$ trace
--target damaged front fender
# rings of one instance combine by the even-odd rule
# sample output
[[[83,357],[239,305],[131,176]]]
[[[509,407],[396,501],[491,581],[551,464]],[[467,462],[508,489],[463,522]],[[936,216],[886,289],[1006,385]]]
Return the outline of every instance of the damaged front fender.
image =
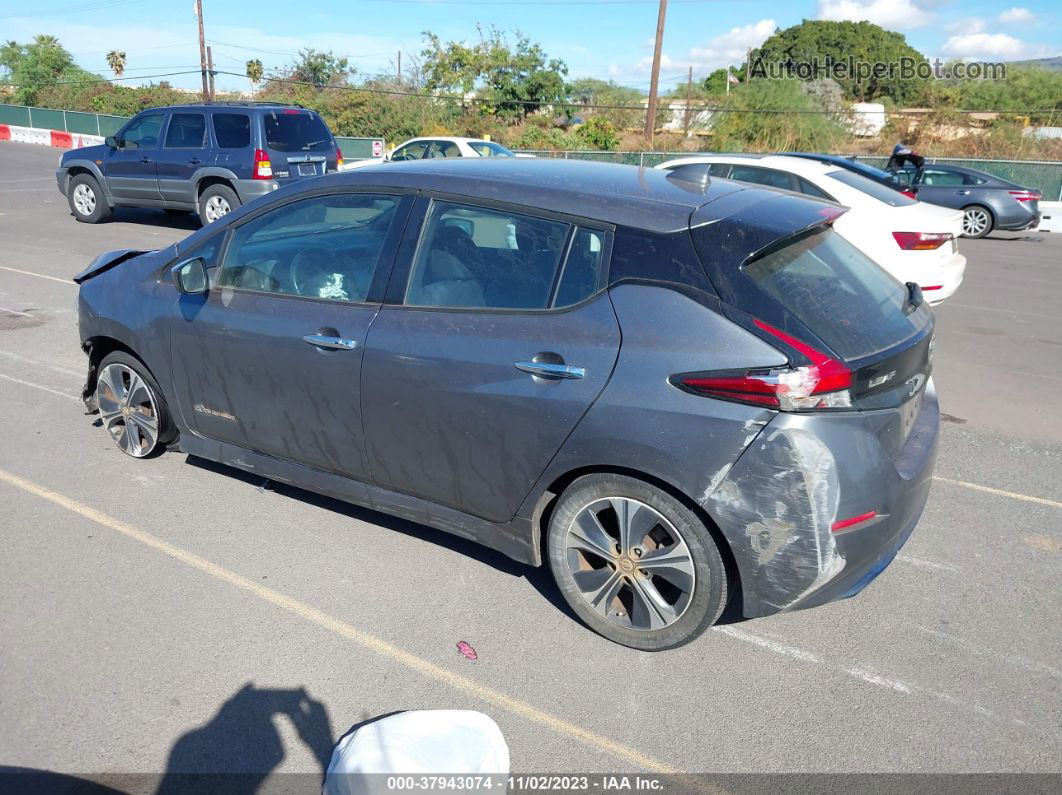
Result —
[[[72,278],[75,283],[80,284],[128,260],[149,252],[150,250],[121,249],[105,252],[96,257],[90,265]]]

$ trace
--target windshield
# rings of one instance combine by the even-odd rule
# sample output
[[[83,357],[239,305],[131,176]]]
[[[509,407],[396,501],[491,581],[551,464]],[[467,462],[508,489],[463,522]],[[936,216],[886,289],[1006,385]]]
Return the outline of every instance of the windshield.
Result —
[[[826,173],[826,176],[858,190],[890,206],[906,206],[915,204],[916,200],[909,198],[897,190],[847,170],[841,169]]]
[[[322,120],[316,115],[306,111],[288,110],[264,114],[265,132],[267,148],[280,152],[292,152],[309,151],[316,152],[333,150],[335,146],[331,133]]]
[[[850,361],[894,347],[918,333],[922,325],[919,318],[904,312],[907,289],[874,262],[828,227],[804,236],[778,250],[745,264],[740,270],[760,288],[794,315],[839,355]]]
[[[514,153],[502,146],[493,142],[481,141],[475,142],[468,142],[468,146],[472,149],[479,155],[483,157],[515,157]]]

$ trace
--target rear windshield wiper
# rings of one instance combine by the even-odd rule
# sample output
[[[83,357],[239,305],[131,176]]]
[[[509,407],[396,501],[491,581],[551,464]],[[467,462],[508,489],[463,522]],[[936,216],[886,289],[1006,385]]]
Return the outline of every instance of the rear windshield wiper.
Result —
[[[905,286],[907,291],[907,299],[905,303],[905,313],[909,314],[923,304],[924,300],[921,286],[914,282],[906,282]]]

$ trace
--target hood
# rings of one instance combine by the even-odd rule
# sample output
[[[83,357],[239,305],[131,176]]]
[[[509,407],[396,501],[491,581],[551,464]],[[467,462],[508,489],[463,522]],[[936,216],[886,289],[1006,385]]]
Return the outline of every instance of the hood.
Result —
[[[99,144],[70,150],[63,153],[61,161],[63,163],[72,160],[80,160],[84,159],[91,160],[102,160],[106,154],[110,151],[110,148],[104,144]]]
[[[75,283],[80,284],[128,260],[149,252],[148,250],[121,249],[105,252],[96,257],[89,266],[73,277]]]

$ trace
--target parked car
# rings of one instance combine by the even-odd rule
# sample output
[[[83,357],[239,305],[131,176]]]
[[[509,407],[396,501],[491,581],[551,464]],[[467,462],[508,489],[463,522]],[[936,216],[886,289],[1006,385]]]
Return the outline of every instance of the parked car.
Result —
[[[481,158],[409,162],[359,169],[289,186],[162,250],[107,252],[78,275],[80,337],[89,362],[86,402],[118,447],[137,459],[171,448],[423,523],[486,545],[530,566],[548,562],[566,602],[587,625],[612,641],[653,651],[687,643],[717,619],[730,598],[750,618],[853,596],[885,568],[912,531],[927,499],[938,441],[939,407],[930,375],[934,316],[917,291],[896,281],[832,228],[844,209],[799,195],[714,179],[704,187],[663,171],[588,162]]]
[[[711,175],[800,193],[851,208],[834,224],[837,231],[900,281],[918,284],[931,304],[938,304],[954,294],[962,282],[967,258],[958,251],[956,239],[961,233],[962,213],[921,203],[852,171],[802,158],[775,155],[761,156],[712,155],[677,159],[660,164],[659,169],[706,167]]]
[[[496,157],[509,158],[521,157],[498,143],[481,139],[456,137],[428,137],[411,139],[399,145],[384,158],[388,162],[440,158],[462,158]],[[378,160],[368,159],[347,164],[347,170],[378,164]]]
[[[965,237],[982,238],[994,230],[1007,231],[1020,231],[1037,228],[1041,217],[1039,208],[1040,192],[974,169],[952,165],[928,164],[921,169],[897,169],[892,172],[900,181],[917,189],[918,200],[937,205],[961,210],[964,214],[962,232]]]
[[[342,155],[331,132],[317,113],[303,108],[266,103],[221,103],[206,105],[188,105],[150,109],[136,115],[102,145],[74,149],[62,154],[56,174],[59,191],[66,196],[76,220],[95,224],[107,219],[115,207],[159,208],[171,213],[198,213],[203,223],[210,224],[234,209],[285,184],[335,171],[342,165]]]
[[[866,178],[902,193],[912,199],[917,198],[917,188],[907,184],[894,174],[855,159],[850,156],[789,152],[783,154],[789,157],[796,157],[808,159],[835,166],[857,173]]]

